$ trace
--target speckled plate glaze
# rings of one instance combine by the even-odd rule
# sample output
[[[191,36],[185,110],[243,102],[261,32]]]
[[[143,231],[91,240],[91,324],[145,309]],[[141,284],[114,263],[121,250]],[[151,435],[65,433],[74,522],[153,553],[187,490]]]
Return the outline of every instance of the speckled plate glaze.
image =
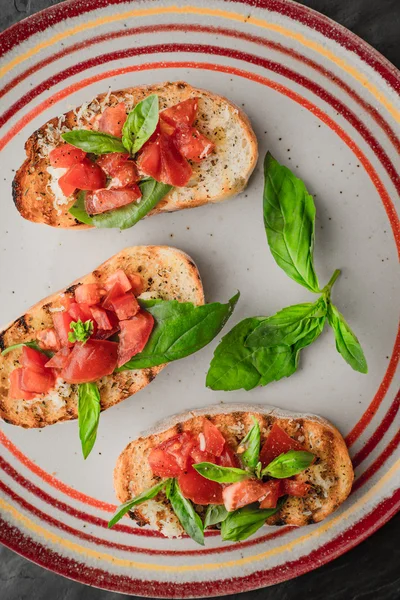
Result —
[[[331,332],[327,330],[315,344],[304,352],[300,371],[289,379],[249,393],[215,393],[204,388],[205,374],[216,343],[194,356],[168,366],[153,383],[137,395],[102,414],[96,449],[85,463],[81,458],[76,421],[28,432],[5,424],[1,425],[0,538],[3,543],[33,561],[63,575],[104,589],[152,597],[193,597],[223,595],[264,586],[295,577],[335,558],[368,536],[395,513],[400,504],[399,418],[398,374],[399,342],[397,335],[399,287],[398,268],[399,225],[394,205],[398,197],[400,77],[395,68],[364,42],[325,17],[287,0],[230,1],[214,0],[169,1],[73,0],[53,7],[18,24],[1,35],[1,168],[1,278],[2,321],[13,320],[33,303],[90,270],[127,245],[152,243],[176,245],[194,257],[203,276],[207,300],[225,300],[239,287],[243,295],[228,328],[245,316],[272,313],[284,306],[309,299],[310,294],[292,281],[276,266],[267,247],[262,221],[262,159],[245,194],[222,205],[154,217],[123,233],[114,230],[60,231],[22,220],[12,204],[11,181],[24,156],[24,141],[42,123],[106,90],[178,78],[227,96],[247,111],[258,137],[261,158],[268,149],[303,178],[317,201],[316,263],[321,282],[326,281],[337,266],[344,270],[334,292],[335,299],[361,339],[371,369],[367,377],[352,371],[336,353]],[[190,539],[168,540],[125,519],[110,532],[105,526],[116,505],[111,476],[117,456],[128,441],[170,414],[219,402],[253,402],[320,414],[334,422],[346,437],[356,469],[356,482],[349,500],[325,522],[302,529],[264,529],[248,541],[233,545],[210,533],[205,548],[197,547]]]

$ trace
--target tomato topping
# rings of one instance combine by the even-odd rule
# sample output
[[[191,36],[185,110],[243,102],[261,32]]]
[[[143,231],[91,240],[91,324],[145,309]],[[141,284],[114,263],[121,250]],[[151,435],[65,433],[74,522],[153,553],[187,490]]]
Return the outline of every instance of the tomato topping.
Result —
[[[150,453],[148,459],[150,467],[155,475],[162,477],[176,477],[181,473],[181,469],[176,460],[174,456],[170,455],[162,450],[158,448],[154,448]]]
[[[39,351],[34,349],[27,346],[22,347],[22,354],[19,360],[20,364],[25,367],[41,372],[49,359],[46,355]]]
[[[52,167],[57,168],[67,168],[75,164],[83,161],[86,157],[86,153],[80,149],[66,143],[65,143],[53,149],[49,154],[49,160]]]
[[[216,426],[207,419],[204,419],[203,424],[203,431],[205,439],[205,450],[209,452],[215,456],[219,457],[223,452],[225,444],[225,438]]]
[[[53,371],[44,369],[40,371],[25,367],[24,367],[21,374],[20,385],[22,389],[29,392],[40,393],[46,393],[54,386],[55,380],[55,376]]]
[[[217,462],[218,465],[226,467],[240,467],[240,463],[237,456],[226,442],[222,454],[218,457]]]
[[[141,311],[136,315],[132,319],[120,322],[121,331],[120,331],[118,351],[118,367],[122,366],[134,356],[143,350],[147,343],[154,325],[154,320],[151,314],[145,311]]]
[[[71,351],[69,347],[64,347],[56,353],[45,365],[47,368],[51,368],[62,369],[67,362]]]
[[[132,293],[128,292],[112,301],[111,303],[114,310],[117,316],[120,321],[124,321],[129,319],[134,316],[140,311],[140,307],[135,297]]]
[[[89,339],[85,344],[77,343],[74,346],[67,362],[61,373],[61,377],[69,383],[82,383],[95,381],[113,372],[117,365],[118,343],[104,340],[97,340]]]
[[[62,346],[72,346],[72,344],[68,339],[68,335],[70,331],[70,324],[74,319],[69,313],[65,312],[55,312],[52,316],[55,329],[58,337]]]
[[[300,443],[293,439],[280,427],[275,423],[272,427],[270,432],[260,452],[260,460],[262,463],[263,467],[267,466],[272,460],[278,456],[291,450],[304,450]]]
[[[195,441],[192,435],[188,432],[183,432],[168,439],[153,448],[149,455],[149,462],[154,474],[164,477],[173,477],[178,475],[189,467],[189,460],[191,451],[195,445]]]
[[[282,482],[281,480],[272,479],[265,483],[264,484],[264,493],[265,497],[261,500],[260,507],[262,509],[276,508],[277,503],[279,498],[282,494],[281,488]]]
[[[198,106],[198,98],[190,98],[164,110],[160,114],[160,118],[170,124],[175,126],[179,123],[184,123],[191,126],[195,120]]]
[[[184,157],[180,154],[171,138],[167,135],[159,134],[155,141],[146,143],[140,152],[137,161],[138,167],[143,173],[152,177],[158,181],[177,187],[182,187],[186,185],[192,176],[192,168]]]
[[[85,161],[71,166],[68,170],[59,180],[59,185],[66,196],[71,195],[72,191],[67,195],[68,188],[65,192],[64,188],[70,186],[69,189],[92,190],[96,190],[105,186],[106,182],[106,175],[102,169],[97,164],[85,159]]]
[[[60,177],[58,181],[58,184],[64,196],[68,197],[72,195],[75,191],[77,186],[73,183],[68,182],[68,180],[67,176],[69,172],[69,169],[65,174]]]
[[[159,181],[161,174],[161,166],[160,143],[159,141],[161,136],[158,134],[152,139],[145,143],[138,155],[137,160],[138,168],[145,174],[150,176]]]
[[[40,347],[45,350],[49,350],[56,351],[60,349],[60,343],[54,328],[47,328],[38,332],[36,336]]]
[[[84,303],[79,304],[77,303],[72,303],[69,308],[68,311],[69,314],[73,319],[76,323],[79,319],[83,322],[88,320],[92,320],[91,308],[88,304]]]
[[[17,368],[12,371],[9,376],[10,387],[9,390],[9,397],[12,399],[21,399],[30,400],[35,398],[35,394],[22,389],[21,386],[21,380],[22,374],[24,370],[23,368]]]
[[[305,497],[308,493],[311,487],[311,485],[304,482],[292,479],[283,479],[282,482],[282,488],[281,495],[286,495],[300,497]]]
[[[75,298],[77,303],[84,303],[88,305],[94,305],[99,303],[101,299],[99,287],[96,283],[91,283],[89,284],[82,284],[77,286],[75,290]]]
[[[177,126],[174,136],[175,143],[181,155],[187,159],[195,162],[199,162],[210,154],[215,149],[215,144],[193,127],[190,127],[184,124],[181,124]]]
[[[207,479],[202,476],[190,466],[186,472],[182,473],[178,476],[178,482],[182,493],[184,497],[189,499],[196,504],[206,505],[211,504],[223,504],[223,494],[221,484]]]
[[[112,302],[117,298],[123,296],[125,292],[124,292],[123,288],[119,282],[117,280],[109,290],[102,303],[102,306],[107,309],[112,310]]]
[[[144,290],[144,283],[143,278],[137,273],[135,273],[131,275],[130,274],[129,279],[132,287],[132,291],[136,297],[140,295]]]
[[[105,310],[108,319],[111,325],[111,329],[106,329],[102,327],[95,328],[95,330],[92,337],[95,339],[107,339],[120,330],[119,322],[117,316],[112,311]],[[98,306],[93,308],[99,308]]]
[[[132,285],[130,280],[122,269],[119,269],[107,278],[104,286],[107,291],[110,290],[115,283],[119,283],[123,291],[123,292],[127,292],[132,289]]]
[[[110,189],[128,188],[132,188],[136,189],[137,186],[133,186],[139,179],[138,171],[135,164],[131,161],[127,161],[121,167],[116,174],[112,179],[110,183]]]
[[[225,506],[228,511],[232,511],[257,501],[263,496],[265,496],[264,485],[260,480],[250,479],[231,484],[224,488],[223,493],[223,501]]]
[[[122,101],[115,106],[106,108],[102,114],[99,120],[98,125],[98,130],[105,133],[118,137],[122,137],[122,129],[127,117],[125,104]]]
[[[113,325],[106,310],[98,306],[90,307],[91,314],[93,318],[96,322],[99,328],[103,330],[109,330],[113,329]]]
[[[117,190],[111,189],[97,189],[94,193],[86,194],[85,203],[85,208],[89,215],[100,214],[126,205],[136,201],[141,198],[141,192],[139,186],[136,184],[129,188]]]
[[[123,167],[128,160],[130,156],[128,153],[110,153],[108,154],[103,154],[98,158],[97,163],[102,169],[109,177],[113,177],[117,175],[119,170]]]
[[[195,464],[203,462],[210,462],[214,464],[216,464],[216,460],[214,455],[209,452],[200,450],[199,446],[195,446],[191,452],[191,456]],[[199,435],[203,435],[205,434],[201,434]]]

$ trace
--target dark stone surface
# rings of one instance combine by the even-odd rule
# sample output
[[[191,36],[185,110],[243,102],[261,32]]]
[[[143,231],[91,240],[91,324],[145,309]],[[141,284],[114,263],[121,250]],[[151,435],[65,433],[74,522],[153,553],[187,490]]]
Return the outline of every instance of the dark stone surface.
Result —
[[[367,540],[351,551],[330,563],[296,579],[268,588],[239,595],[241,600],[400,600],[400,514]],[[398,67],[400,63],[400,47],[398,41],[400,29],[400,0],[308,0],[301,3],[321,12],[342,24],[366,40]],[[94,589],[58,576],[33,564],[4,548],[0,547],[0,599],[8,600],[121,600],[124,596]],[[0,0],[0,28],[4,29],[28,15],[58,3],[56,0]],[[227,600],[232,600],[238,596],[226,596]]]

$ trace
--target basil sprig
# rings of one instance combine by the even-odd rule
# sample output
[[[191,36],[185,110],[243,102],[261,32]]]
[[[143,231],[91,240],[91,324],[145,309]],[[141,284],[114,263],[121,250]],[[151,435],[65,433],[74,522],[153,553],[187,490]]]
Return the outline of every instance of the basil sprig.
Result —
[[[353,369],[362,373],[367,373],[368,371],[367,363],[362,349],[360,343],[343,316],[332,303],[328,303],[328,321],[334,332],[336,341],[336,346],[337,350],[345,360]]]
[[[249,505],[232,512],[221,522],[221,536],[224,541],[243,541],[252,535],[265,524],[266,520],[280,510],[281,504],[279,502],[276,508],[268,509],[260,509],[258,505]]]
[[[184,303],[176,301],[152,300],[139,300],[140,305],[155,318],[155,324],[150,337],[143,351],[135,356],[117,371],[147,368],[170,362],[187,356],[199,350],[212,341],[222,328],[231,315],[239,298],[239,292],[225,304],[215,302],[198,306],[188,302]]]
[[[70,330],[71,330],[68,334],[68,339],[70,343],[79,342],[85,344],[93,332],[94,327],[92,319],[82,322],[80,318],[77,322],[73,321],[70,324]]]
[[[213,525],[219,524],[226,519],[229,513],[228,512],[224,505],[218,505],[210,504],[207,508],[204,519],[204,529]]]
[[[204,529],[203,524],[199,516],[194,509],[193,504],[183,496],[178,483],[174,478],[167,481],[166,492],[167,497],[170,503],[183,528],[190,537],[199,544],[204,545]]]
[[[163,490],[170,480],[164,480],[130,500],[119,506],[116,512],[111,519],[108,524],[108,528],[112,528],[125,514],[131,510],[136,506],[141,504],[157,496],[159,492]]]
[[[85,152],[99,155],[118,152],[119,153],[126,153],[127,151],[120,138],[98,131],[82,129],[78,129],[63,133],[61,137],[68,143],[71,145],[79,148]]]
[[[225,467],[207,462],[203,462],[201,463],[193,464],[193,468],[203,477],[212,481],[223,483],[233,483],[242,481],[252,477],[252,473],[242,469],[234,467]]]
[[[25,346],[32,348],[42,353],[49,357],[51,357],[55,354],[52,352],[47,350],[43,350],[38,344],[37,342],[33,341],[27,341],[29,342],[25,342],[16,344],[9,346],[2,351],[1,354],[3,356],[7,355],[10,352],[14,350],[19,349]]]
[[[245,437],[240,444],[240,448],[245,450],[240,454],[240,456],[242,463],[251,468],[256,468],[259,460],[260,448],[260,443],[261,435],[259,423],[255,417],[252,417],[253,423],[254,423],[252,427],[248,432]]]
[[[315,457],[311,452],[303,451],[289,450],[289,451],[277,457],[268,464],[261,472],[261,477],[268,476],[279,479],[291,477],[303,471],[311,465],[315,458]]]
[[[100,414],[100,394],[96,382],[78,384],[78,415],[79,435],[81,442],[83,456],[85,460],[90,453],[96,440]]]
[[[154,132],[157,126],[159,117],[159,100],[158,96],[153,94],[149,96],[137,104],[129,114],[123,126],[122,133],[122,142],[125,148],[133,155],[137,153],[143,145],[151,136]]]

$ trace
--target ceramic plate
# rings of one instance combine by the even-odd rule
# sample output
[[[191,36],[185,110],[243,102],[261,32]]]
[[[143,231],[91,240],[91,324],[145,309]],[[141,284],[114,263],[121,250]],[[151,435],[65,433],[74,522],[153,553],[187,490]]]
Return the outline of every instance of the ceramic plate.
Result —
[[[168,366],[150,386],[102,415],[96,447],[86,462],[81,457],[76,421],[40,430],[25,430],[1,424],[0,538],[3,543],[24,556],[62,575],[105,589],[146,596],[173,597],[213,596],[243,591],[289,579],[331,560],[363,540],[392,516],[400,505],[399,407],[397,362],[400,354],[397,333],[399,288],[397,253],[400,229],[394,205],[398,196],[399,73],[385,59],[353,34],[321,15],[287,0],[233,1],[206,0],[172,1],[70,0],[19,23],[1,35],[1,95],[1,294],[3,323],[16,318],[39,299],[71,282],[126,246],[151,243],[175,245],[193,256],[202,274],[208,301],[225,301],[239,288],[243,295],[228,328],[247,315],[272,314],[283,306],[309,300],[312,295],[289,279],[275,264],[266,243],[262,220],[262,158],[245,193],[223,204],[154,217],[122,233],[116,230],[61,231],[22,220],[12,203],[11,184],[14,171],[24,159],[24,141],[39,125],[106,90],[179,78],[228,97],[248,113],[258,137],[261,158],[268,149],[305,181],[317,204],[316,263],[321,282],[327,280],[337,266],[344,271],[334,290],[335,300],[361,339],[370,367],[367,377],[352,371],[336,352],[332,334],[328,329],[303,355],[300,371],[290,378],[250,392],[219,393],[205,389],[205,376],[216,342],[197,354]],[[111,531],[105,526],[115,507],[112,473],[116,458],[128,442],[160,419],[185,410],[222,402],[253,402],[321,414],[336,424],[346,437],[356,470],[356,483],[348,501],[326,521],[303,529],[265,528],[244,543],[223,543],[219,537],[209,533],[205,549],[188,539],[168,540],[125,519]]]

